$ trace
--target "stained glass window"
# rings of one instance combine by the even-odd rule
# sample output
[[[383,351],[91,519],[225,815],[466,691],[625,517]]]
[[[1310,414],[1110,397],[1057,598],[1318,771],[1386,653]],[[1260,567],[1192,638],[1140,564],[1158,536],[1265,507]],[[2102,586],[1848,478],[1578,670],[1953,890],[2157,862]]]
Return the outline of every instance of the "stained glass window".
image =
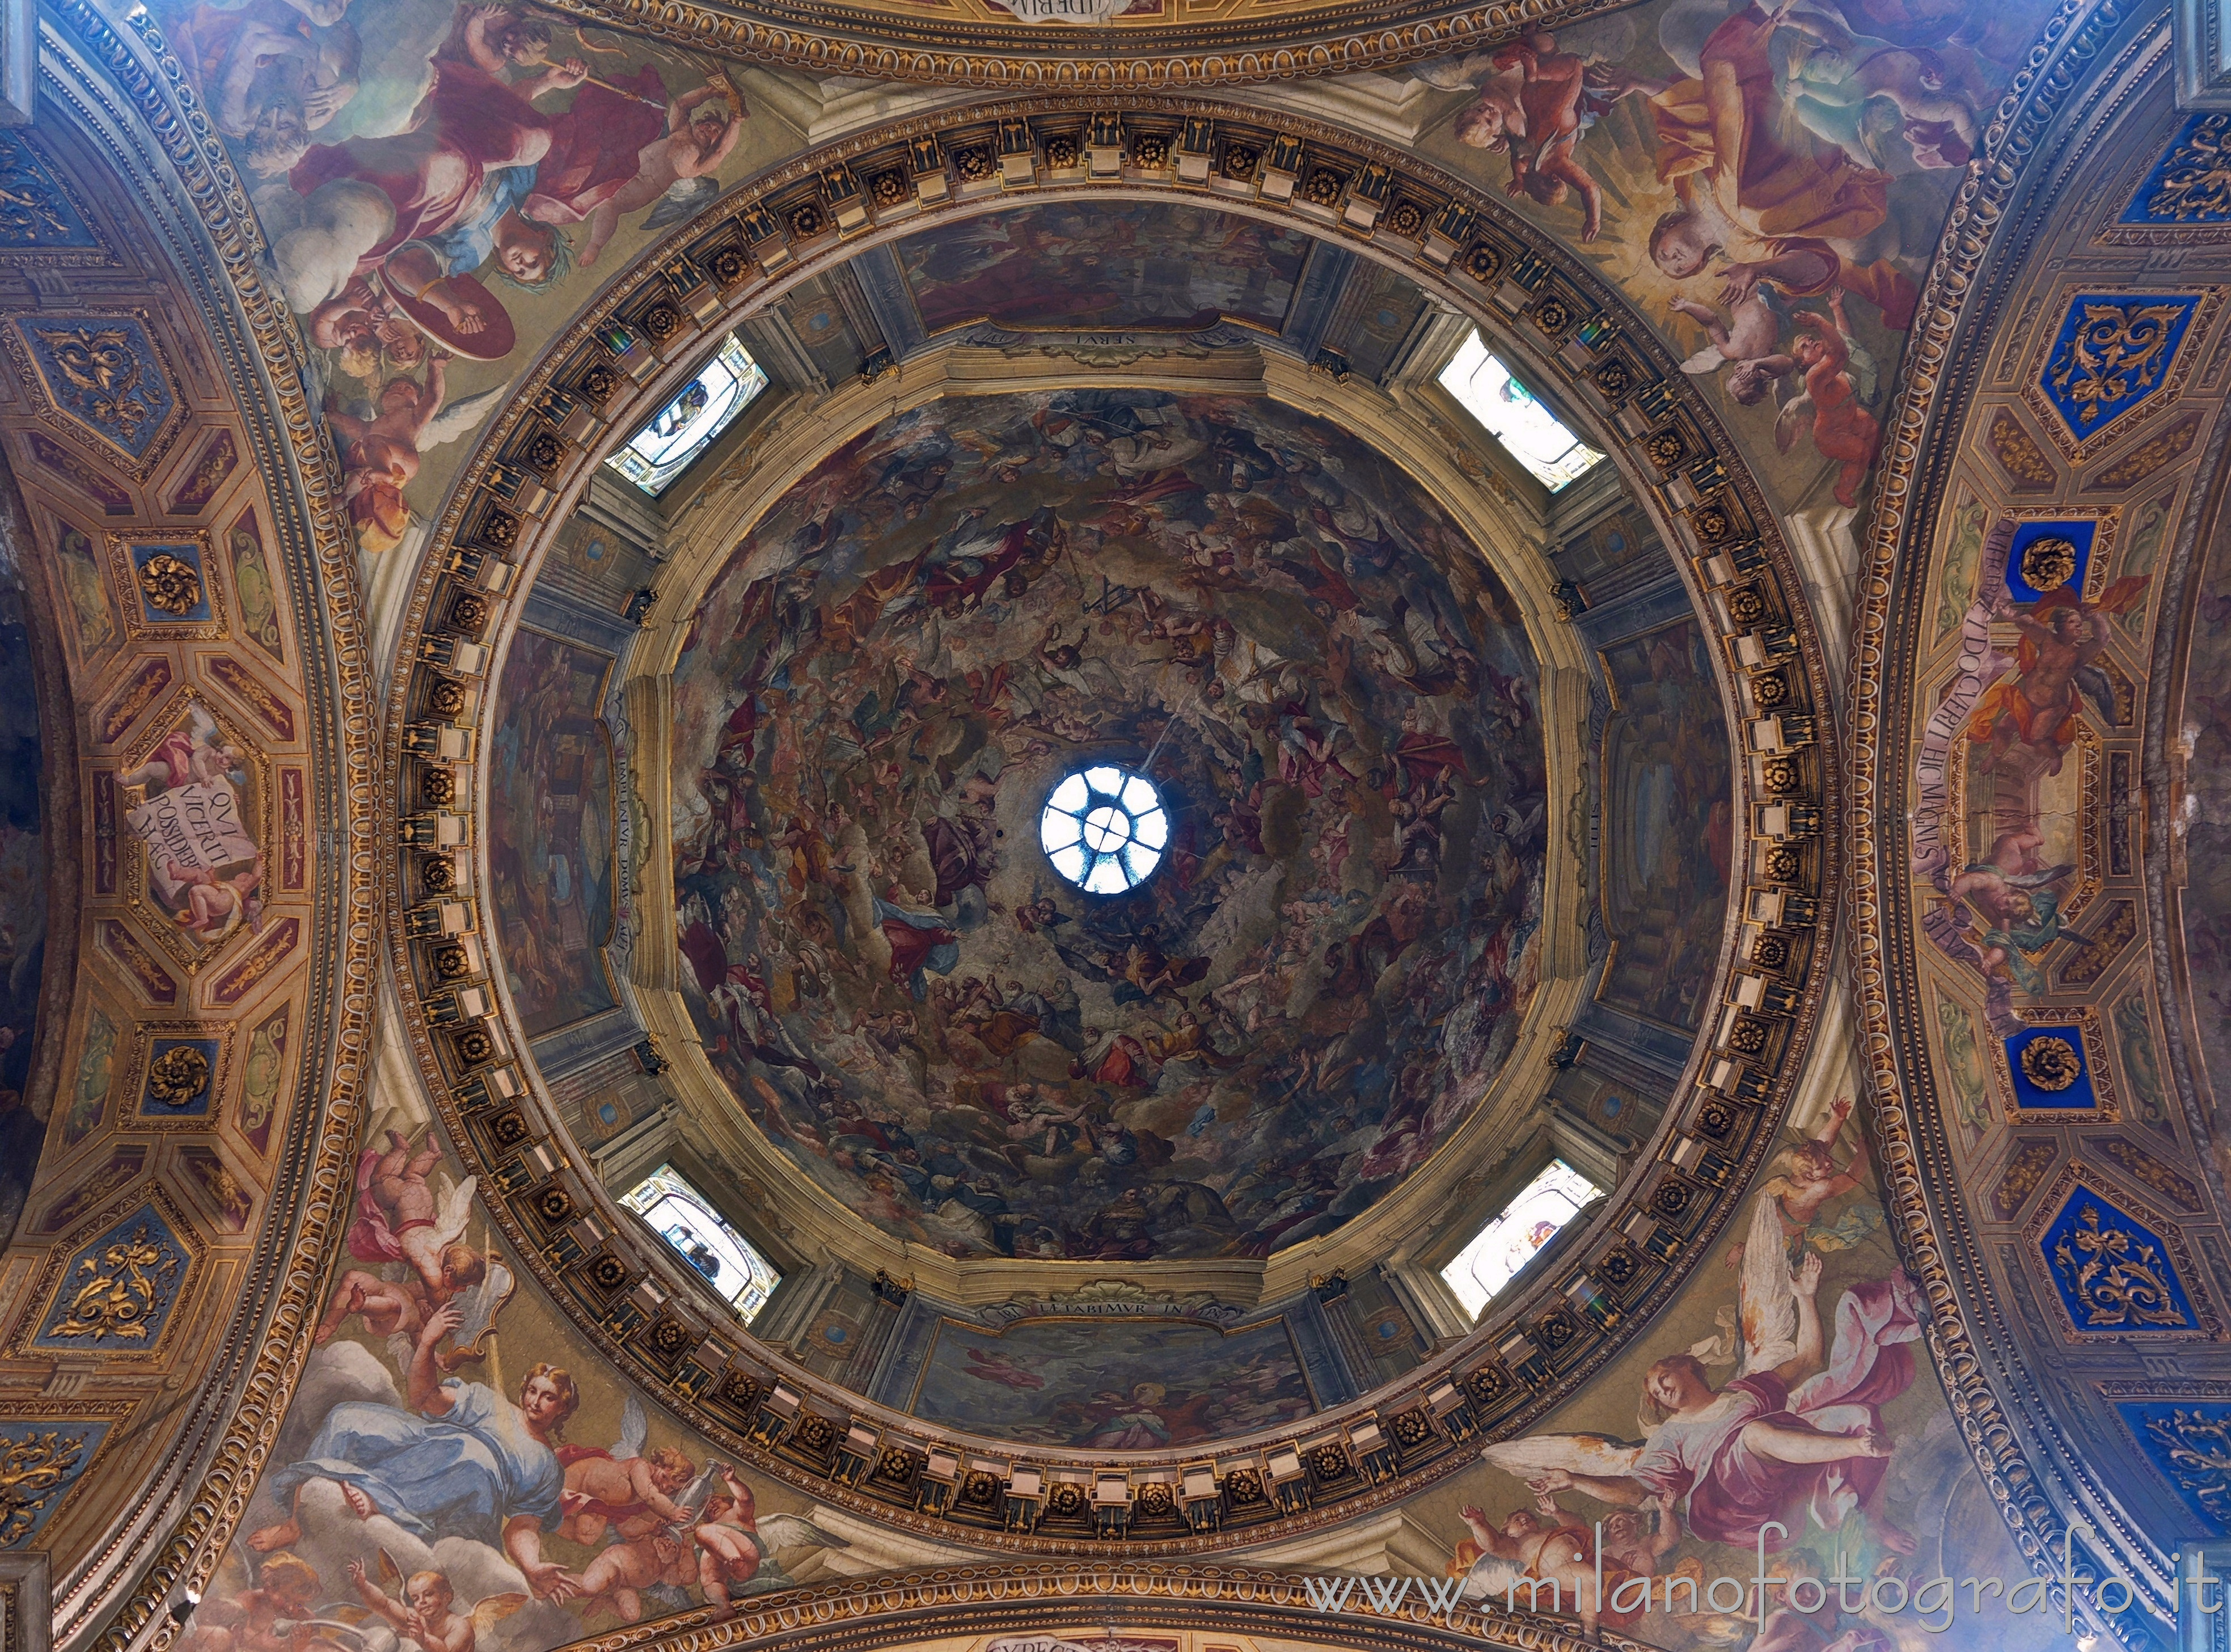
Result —
[[[767,387],[768,378],[732,332],[695,377],[618,451],[605,463],[654,498],[661,493]]]
[[[1552,1161],[1442,1270],[1442,1277],[1475,1320],[1486,1305],[1557,1232],[1601,1190],[1561,1159]]]
[[[1439,382],[1533,475],[1555,492],[1581,476],[1605,457],[1583,444],[1489,351],[1475,330],[1441,373]]]
[[[622,1198],[622,1204],[635,1211],[732,1305],[747,1325],[753,1319],[781,1279],[771,1262],[721,1216],[702,1193],[668,1164],[652,1173]]]

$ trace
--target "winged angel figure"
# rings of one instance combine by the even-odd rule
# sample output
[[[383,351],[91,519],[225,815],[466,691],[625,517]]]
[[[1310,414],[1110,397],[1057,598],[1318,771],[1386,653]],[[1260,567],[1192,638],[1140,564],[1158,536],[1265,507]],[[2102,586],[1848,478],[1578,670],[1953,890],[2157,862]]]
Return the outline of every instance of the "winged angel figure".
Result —
[[[1880,1425],[1879,1407],[1904,1391],[1914,1374],[1911,1343],[1919,1336],[1913,1284],[1902,1271],[1853,1286],[1835,1305],[1833,1342],[1827,1346],[1816,1300],[1822,1260],[1809,1247],[1793,1270],[1779,1201],[1762,1195],[1742,1257],[1738,1375],[1716,1388],[1697,1352],[1677,1353],[1654,1362],[1644,1377],[1645,1439],[1631,1442],[1600,1435],[1539,1435],[1487,1446],[1484,1459],[1524,1481],[1539,1498],[1568,1489],[1620,1508],[1640,1508],[1665,1500],[1685,1499],[1687,1528],[1705,1540],[1749,1547],[1775,1520],[1802,1539],[1805,1515],[1823,1529],[1836,1530],[1853,1510],[1869,1506],[1893,1446]],[[1893,1551],[1910,1552],[1911,1539],[1873,1515],[1871,1525]],[[1769,1552],[1797,1539],[1767,1535]]]
[[[607,1608],[629,1623],[640,1620],[648,1601],[666,1610],[681,1610],[689,1603],[682,1590],[694,1582],[709,1603],[726,1610],[735,1595],[765,1592],[795,1582],[775,1557],[782,1550],[847,1548],[846,1541],[799,1514],[757,1513],[753,1492],[729,1465],[714,1461],[700,1471],[681,1450],[671,1447],[647,1447],[648,1417],[639,1400],[631,1394],[626,1398],[619,1437],[608,1448],[564,1446],[558,1452],[565,1468],[563,1535],[585,1545],[605,1545],[580,1573],[578,1588],[588,1609]]]
[[[352,411],[327,398],[327,421],[341,450],[345,496],[360,551],[381,553],[400,544],[412,520],[402,491],[417,475],[422,454],[473,432],[506,393],[501,386],[452,400],[448,398],[445,375],[446,353],[437,349],[430,353],[424,384],[404,374],[390,378],[379,389],[376,406]]]
[[[362,1560],[349,1561],[346,1571],[368,1612],[391,1627],[400,1642],[416,1646],[422,1652],[474,1652],[477,1638],[528,1604],[531,1596],[515,1590],[487,1596],[461,1611],[449,1576],[438,1570],[423,1570],[405,1576],[384,1548],[378,1552],[379,1582],[373,1584]],[[400,1597],[388,1590],[399,1584]]]
[[[360,1151],[357,1180],[357,1214],[347,1235],[352,1254],[364,1262],[382,1264],[378,1273],[352,1268],[343,1273],[316,1335],[320,1344],[329,1340],[352,1315],[361,1315],[366,1330],[386,1338],[398,1369],[407,1369],[418,1335],[434,1310],[455,1304],[459,1322],[439,1363],[449,1372],[478,1356],[482,1340],[515,1288],[515,1275],[494,1255],[465,1242],[477,1179],[469,1176],[457,1182],[438,1169],[443,1150],[430,1134],[415,1144],[399,1130],[390,1129],[385,1147],[368,1146]]]

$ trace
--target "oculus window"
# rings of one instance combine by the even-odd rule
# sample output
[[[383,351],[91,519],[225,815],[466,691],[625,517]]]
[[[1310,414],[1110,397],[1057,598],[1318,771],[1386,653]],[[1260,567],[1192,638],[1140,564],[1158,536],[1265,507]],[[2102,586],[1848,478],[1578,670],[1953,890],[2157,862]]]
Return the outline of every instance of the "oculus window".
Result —
[[[1144,880],[1159,865],[1169,838],[1169,821],[1154,787],[1142,777],[1113,766],[1097,766],[1070,774],[1054,788],[1041,814],[1041,844],[1056,871],[1070,884],[1091,894],[1122,895]]]
[[[1579,1211],[1600,1195],[1600,1189],[1561,1159],[1551,1161],[1442,1271],[1442,1277],[1476,1321],[1486,1305]]]
[[[1530,473],[1554,492],[1580,477],[1605,457],[1582,443],[1490,352],[1475,330],[1439,374],[1439,383]]]
[[[731,332],[695,378],[605,463],[651,496],[657,496],[767,387],[768,377]]]
[[[719,1215],[702,1193],[668,1164],[652,1173],[622,1198],[621,1203],[637,1213],[678,1254],[709,1281],[715,1290],[729,1301],[747,1325],[753,1321],[779,1284],[781,1277],[768,1260]]]

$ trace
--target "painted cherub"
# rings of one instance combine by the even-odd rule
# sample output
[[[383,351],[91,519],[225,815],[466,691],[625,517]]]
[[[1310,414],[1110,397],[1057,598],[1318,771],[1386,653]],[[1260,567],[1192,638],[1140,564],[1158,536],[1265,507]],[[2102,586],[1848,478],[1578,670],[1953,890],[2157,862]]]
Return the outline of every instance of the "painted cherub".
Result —
[[[430,1135],[415,1148],[399,1130],[388,1130],[388,1149],[368,1148],[360,1152],[358,1178],[358,1217],[349,1234],[350,1250],[362,1260],[404,1260],[416,1271],[426,1305],[442,1305],[486,1277],[486,1258],[460,1241],[474,1185],[471,1178],[437,1203],[426,1176],[441,1160],[442,1150]],[[366,1300],[372,1300],[372,1282],[366,1281]]]
[[[578,260],[584,267],[595,263],[624,214],[667,198],[695,199],[697,193],[712,187],[715,174],[735,149],[748,114],[742,97],[725,75],[715,74],[702,87],[672,98],[667,106],[666,133],[639,147],[637,172],[607,195],[601,187],[561,200],[542,192],[529,198],[529,206],[538,223],[568,223],[586,220],[590,229]]]
[[[193,1615],[191,1632],[183,1641],[189,1652],[291,1652],[294,1625],[313,1616],[321,1591],[320,1577],[310,1563],[286,1550],[263,1558],[259,1575],[251,1579],[236,1551],[231,1552],[223,1569],[239,1585],[204,1601]]]
[[[696,1572],[689,1545],[664,1526],[653,1525],[637,1536],[611,1542],[580,1571],[579,1583],[584,1612],[599,1608],[611,1610],[628,1623],[640,1621],[643,1611],[643,1591],[656,1586],[686,1587]]]
[[[121,787],[146,786],[150,798],[159,793],[194,784],[214,788],[239,786],[245,779],[245,755],[240,747],[226,742],[213,718],[197,704],[189,708],[188,729],[172,730],[140,766],[120,773],[116,779]]]
[[[472,429],[504,392],[501,387],[449,401],[446,382],[446,351],[428,351],[424,383],[398,374],[380,387],[373,416],[365,419],[327,399],[326,418],[341,450],[344,491],[361,550],[377,553],[398,544],[410,516],[401,494],[418,474],[421,454]],[[453,324],[462,333],[479,332],[486,322],[471,305],[443,299],[442,282],[430,283],[420,295],[442,301]]]
[[[584,1545],[595,1545],[615,1527],[622,1539],[633,1538],[654,1524],[676,1526],[688,1522],[690,1513],[673,1500],[696,1475],[695,1467],[681,1451],[670,1447],[653,1447],[637,1454],[623,1455],[628,1443],[624,1440],[618,1450],[569,1446],[559,1449],[565,1466],[562,1534]]]
[[[421,1570],[404,1578],[394,1561],[383,1549],[378,1555],[382,1581],[402,1580],[402,1598],[397,1599],[371,1580],[362,1560],[351,1560],[346,1568],[357,1593],[368,1609],[389,1623],[404,1641],[415,1643],[425,1652],[473,1652],[479,1630],[489,1629],[524,1607],[531,1597],[519,1591],[484,1597],[466,1613],[456,1610],[455,1590],[447,1575],[437,1570]]]
[[[1723,382],[1730,395],[1742,405],[1754,405],[1765,398],[1772,382],[1794,370],[1794,359],[1778,353],[1780,322],[1761,288],[1755,288],[1730,306],[1724,321],[1717,309],[1679,295],[1670,301],[1672,309],[1704,325],[1710,343],[1683,362],[1684,372],[1693,376],[1709,376],[1732,364]]]
[[[249,865],[222,878],[209,868],[186,867],[173,860],[165,860],[165,876],[184,891],[186,905],[173,915],[177,922],[212,943],[224,940],[244,921],[260,929],[261,900],[255,895],[265,871],[264,858],[259,853]]]
[[[1480,1552],[1516,1568],[1523,1575],[1556,1585],[1557,1610],[1578,1616],[1584,1636],[1594,1639],[1600,1617],[1609,1616],[1616,1628],[1627,1628],[1636,1614],[1606,1613],[1597,1594],[1599,1577],[1592,1537],[1575,1517],[1567,1516],[1550,1496],[1537,1495],[1536,1508],[1515,1510],[1497,1526],[1476,1506],[1465,1505],[1459,1514]],[[1604,1565],[1600,1585],[1608,1596],[1626,1577],[1625,1570]]]
[[[1776,423],[1776,446],[1786,454],[1794,444],[1802,408],[1812,411],[1812,439],[1818,453],[1840,466],[1833,494],[1839,505],[1855,509],[1866,477],[1880,450],[1880,424],[1861,403],[1852,367],[1854,347],[1839,288],[1829,295],[1834,324],[1813,309],[1797,311],[1794,319],[1801,334],[1792,346],[1788,359],[1804,373],[1804,392],[1782,408]]]
[[[1532,30],[1497,56],[1499,65],[1506,60],[1521,73],[1516,94],[1524,124],[1505,135],[1513,174],[1505,190],[1512,197],[1526,196],[1546,206],[1563,204],[1569,191],[1579,196],[1585,217],[1580,238],[1593,241],[1601,230],[1602,189],[1575,156],[1575,142],[1585,124],[1581,109],[1587,63],[1581,57],[1557,48],[1554,34]]]
[[[698,1547],[698,1583],[707,1600],[724,1613],[732,1609],[729,1584],[746,1584],[757,1576],[763,1555],[755,1525],[755,1501],[752,1492],[728,1464],[713,1465],[728,1490],[725,1495],[716,1494],[706,1501],[693,1534]]]
[[[1841,1096],[1832,1103],[1822,1122],[1807,1138],[1790,1147],[1784,1156],[1786,1173],[1771,1177],[1761,1189],[1762,1196],[1777,1199],[1786,1224],[1793,1232],[1810,1228],[1828,1201],[1861,1188],[1868,1168],[1869,1150],[1864,1135],[1859,1138],[1850,1157],[1839,1166],[1832,1150],[1853,1111],[1852,1098]]]
[[[332,1338],[352,1315],[360,1315],[366,1331],[381,1338],[416,1337],[433,1309],[481,1282],[486,1275],[485,1261],[479,1253],[461,1243],[444,1247],[441,1261],[443,1284],[439,1291],[431,1290],[417,1276],[391,1280],[358,1268],[345,1271],[315,1333],[314,1342],[321,1345]]]

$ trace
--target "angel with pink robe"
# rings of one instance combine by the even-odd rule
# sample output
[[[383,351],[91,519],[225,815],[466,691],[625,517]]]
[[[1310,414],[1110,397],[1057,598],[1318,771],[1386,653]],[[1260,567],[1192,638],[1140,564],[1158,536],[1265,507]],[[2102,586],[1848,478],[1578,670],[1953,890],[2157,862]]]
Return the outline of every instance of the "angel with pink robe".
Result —
[[[1837,1303],[1833,1351],[1822,1357],[1822,1329],[1814,1300],[1822,1264],[1809,1252],[1788,1282],[1788,1299],[1764,1317],[1776,1318],[1784,1305],[1794,1320],[1790,1335],[1761,1338],[1736,1377],[1716,1390],[1700,1360],[1686,1352],[1659,1359],[1646,1373],[1645,1398],[1661,1420],[1646,1441],[1635,1446],[1591,1435],[1539,1435],[1488,1447],[1483,1455],[1542,1494],[1571,1488],[1618,1506],[1642,1507],[1662,1497],[1685,1497],[1687,1528],[1699,1539],[1747,1547],[1762,1540],[1769,1553],[1803,1538],[1806,1515],[1822,1530],[1838,1530],[1854,1510],[1867,1509],[1872,1527],[1893,1552],[1911,1553],[1913,1539],[1870,1507],[1893,1448],[1880,1425],[1879,1408],[1909,1387],[1915,1370],[1911,1344],[1920,1336],[1915,1286],[1904,1271],[1852,1287]],[[1766,1529],[1770,1521],[1785,1528],[1779,1538]],[[1762,1357],[1788,1356],[1769,1366]],[[1759,1317],[1746,1302],[1745,1320]]]

